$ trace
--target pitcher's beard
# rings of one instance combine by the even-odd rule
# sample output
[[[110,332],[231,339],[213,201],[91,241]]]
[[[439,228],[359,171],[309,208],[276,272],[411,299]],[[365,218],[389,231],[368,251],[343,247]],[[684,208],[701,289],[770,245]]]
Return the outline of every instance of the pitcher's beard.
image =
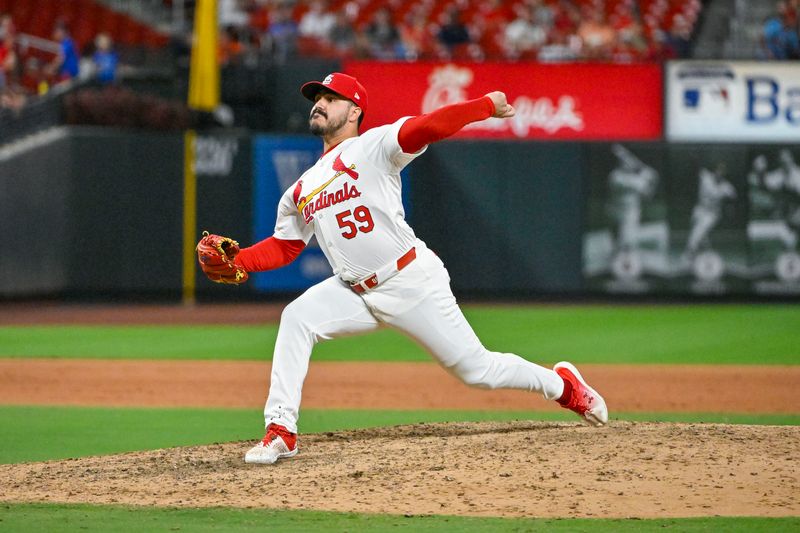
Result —
[[[346,124],[347,119],[346,115],[341,117],[338,121],[328,121],[325,125],[314,122],[310,122],[310,133],[316,136],[324,137],[328,136],[337,131]]]

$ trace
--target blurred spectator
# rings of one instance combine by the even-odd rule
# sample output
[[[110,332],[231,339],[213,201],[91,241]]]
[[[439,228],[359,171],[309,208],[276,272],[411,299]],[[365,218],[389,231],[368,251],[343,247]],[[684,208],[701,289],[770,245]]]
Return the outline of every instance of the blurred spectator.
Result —
[[[787,23],[790,27],[794,27],[795,31],[800,31],[800,19],[799,21],[800,13],[800,0],[786,0],[786,7],[784,13],[784,17]]]
[[[375,58],[385,60],[395,59],[403,56],[399,33],[392,21],[389,9],[384,7],[379,9],[374,13],[372,21],[365,28],[364,33],[370,55]]]
[[[96,49],[92,56],[92,62],[95,78],[105,84],[114,82],[116,78],[116,74],[119,60],[116,52],[113,48],[111,37],[106,33],[99,33],[95,39],[95,45]]]
[[[219,32],[218,43],[218,62],[220,66],[239,63],[244,55],[246,50],[244,45],[241,41],[238,30],[234,26],[229,26]]]
[[[538,56],[538,60],[544,62],[561,62],[572,61],[578,59],[579,41],[572,36],[557,30],[553,30],[550,42],[541,47]],[[574,44],[570,42],[574,40]]]
[[[764,22],[762,31],[764,47],[768,57],[772,59],[779,58],[783,53],[784,47],[782,42],[783,26],[782,16],[780,12],[780,8],[784,2],[778,2],[779,10],[769,16]]]
[[[247,12],[242,9],[239,0],[217,0],[218,4],[218,25],[221,27],[227,27],[231,26],[239,28],[247,26],[249,22],[249,16]]]
[[[536,52],[547,41],[547,33],[545,29],[535,22],[535,15],[533,6],[518,6],[516,19],[506,26],[504,34],[504,43],[507,56],[512,59],[516,59],[524,55]]]
[[[472,28],[476,35],[476,40],[487,57],[496,58],[505,57],[505,29],[512,16],[512,10],[501,0],[488,0],[479,5],[476,13],[472,21]]]
[[[784,28],[786,39],[786,49],[787,59],[795,60],[800,59],[800,33],[798,30],[797,26],[791,26],[788,19],[784,21]]]
[[[438,41],[445,49],[446,55],[452,56],[456,49],[462,49],[471,43],[471,38],[468,30],[466,26],[461,20],[461,12],[455,7],[450,7],[445,14],[445,22],[441,27],[438,34]]]
[[[15,34],[8,32],[3,35],[0,41],[0,90],[13,84],[18,63],[17,54],[15,44]]]
[[[53,40],[59,43],[60,49],[56,57],[47,69],[48,73],[55,76],[57,82],[64,81],[74,78],[79,74],[79,56],[76,44],[70,36],[68,32],[67,28],[64,24],[60,23],[55,26],[53,33]]]
[[[634,4],[630,3],[621,3],[618,8],[614,16],[614,20],[612,25],[617,35],[617,44],[613,54],[613,60],[619,62],[628,62],[647,58],[650,49],[642,27],[638,13],[634,8]]]
[[[421,9],[417,9],[410,12],[406,17],[404,22],[399,29],[406,59],[411,61],[432,56],[435,49],[435,40],[434,33],[431,31],[427,13]]]
[[[776,3],[776,12],[765,20],[763,27],[763,41],[764,51],[768,59],[774,59],[783,60],[800,58],[800,45],[796,23],[797,19],[797,13],[791,9],[790,5],[783,1]]]
[[[269,6],[266,2],[257,1],[251,3],[249,7],[249,27],[256,33],[260,35],[265,34],[268,30],[270,21]]]
[[[548,32],[553,28],[555,21],[555,12],[551,6],[544,2],[544,0],[527,0],[525,4],[530,10],[533,16],[533,22],[538,26]]]
[[[581,23],[577,31],[577,35],[581,41],[581,55],[587,59],[601,60],[610,59],[616,40],[616,33],[612,27],[608,24],[604,10],[595,8],[591,10],[588,18]]]
[[[274,60],[278,63],[283,64],[296,55],[298,31],[298,26],[292,17],[292,4],[285,2],[277,4],[271,15],[271,21],[268,31],[268,42],[271,49]]]
[[[578,8],[572,0],[559,0],[554,9],[554,29],[564,35],[570,35],[576,32],[581,19],[580,12]]]
[[[332,13],[328,11],[328,4],[323,0],[314,0],[310,5],[309,10],[302,16],[298,29],[300,36],[315,38],[321,40],[327,40],[332,28],[336,22],[336,16]]]
[[[676,58],[681,59],[690,57],[691,35],[691,26],[683,15],[679,13],[674,15],[672,26],[666,35],[665,46],[665,53],[667,58]]]
[[[656,62],[663,61],[668,58],[670,52],[665,48],[666,33],[661,30],[655,30],[647,41],[648,46],[646,51],[642,58],[645,61],[649,61]]]
[[[25,106],[28,97],[24,90],[20,86],[8,85],[0,91],[0,108],[15,110],[19,110]]]
[[[11,14],[5,13],[0,16],[0,39],[4,39],[8,35],[15,35],[16,31]]]
[[[351,21],[346,11],[342,9],[335,14],[335,22],[328,35],[328,40],[331,44],[338,55],[343,56],[349,56],[353,54],[355,50],[357,42],[357,38],[355,30]]]
[[[479,5],[478,12],[487,27],[504,27],[512,17],[511,8],[501,0],[489,0]]]

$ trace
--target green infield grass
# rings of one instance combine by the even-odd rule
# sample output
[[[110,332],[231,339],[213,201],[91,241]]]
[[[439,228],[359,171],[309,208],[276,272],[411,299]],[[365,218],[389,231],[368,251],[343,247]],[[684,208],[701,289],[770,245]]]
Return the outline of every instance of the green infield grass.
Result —
[[[38,504],[0,504],[0,529],[7,532],[54,531],[120,532],[137,531],[184,531],[203,532],[278,531],[283,533],[319,531],[363,532],[410,530],[417,532],[531,532],[536,531],[590,533],[662,532],[666,531],[691,533],[700,532],[767,533],[800,530],[800,518],[771,518],[725,517],[642,520],[598,519],[542,519],[441,516],[408,516],[256,509],[235,509],[217,508],[195,509],[143,508],[112,506]]]
[[[233,409],[185,409],[1,406],[0,414],[0,464],[60,459],[182,446],[260,439],[263,435],[263,419],[259,410]],[[565,411],[550,412],[517,411],[505,412],[434,410],[428,411],[341,410],[323,410],[309,409],[303,411],[300,426],[301,433],[308,433],[431,422],[532,420],[579,422],[575,416]],[[612,413],[611,421],[620,420],[791,425],[800,425],[800,415],[670,414],[626,414]]]
[[[492,350],[517,353],[537,362],[550,363],[567,358],[577,363],[684,364],[800,364],[800,306],[776,305],[694,305],[690,306],[467,306],[464,312],[485,345]],[[261,326],[44,326],[0,327],[0,357],[138,358],[145,359],[229,359],[270,360],[277,329],[275,323]],[[315,350],[314,359],[333,361],[430,361],[429,356],[418,346],[397,332],[383,330],[371,334],[321,343]]]

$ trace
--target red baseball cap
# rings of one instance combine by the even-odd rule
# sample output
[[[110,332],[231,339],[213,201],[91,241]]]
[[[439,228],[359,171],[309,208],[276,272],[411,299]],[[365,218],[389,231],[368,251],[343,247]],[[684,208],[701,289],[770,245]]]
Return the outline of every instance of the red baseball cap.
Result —
[[[366,90],[362,84],[355,78],[346,74],[335,72],[326,76],[322,82],[312,81],[305,83],[300,90],[301,94],[310,101],[314,102],[316,96],[322,89],[326,89],[350,100],[360,107],[363,115],[367,112],[368,98]]]

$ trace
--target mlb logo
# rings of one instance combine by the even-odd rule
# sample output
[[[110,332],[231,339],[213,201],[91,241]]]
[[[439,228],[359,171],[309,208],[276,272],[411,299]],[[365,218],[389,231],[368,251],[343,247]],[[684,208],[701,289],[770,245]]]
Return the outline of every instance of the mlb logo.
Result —
[[[685,89],[683,96],[683,103],[686,108],[695,109],[699,106],[700,100],[700,90],[696,88]]]
[[[330,74],[326,76],[322,83],[324,85],[329,85],[332,83],[333,79],[333,74]]]

